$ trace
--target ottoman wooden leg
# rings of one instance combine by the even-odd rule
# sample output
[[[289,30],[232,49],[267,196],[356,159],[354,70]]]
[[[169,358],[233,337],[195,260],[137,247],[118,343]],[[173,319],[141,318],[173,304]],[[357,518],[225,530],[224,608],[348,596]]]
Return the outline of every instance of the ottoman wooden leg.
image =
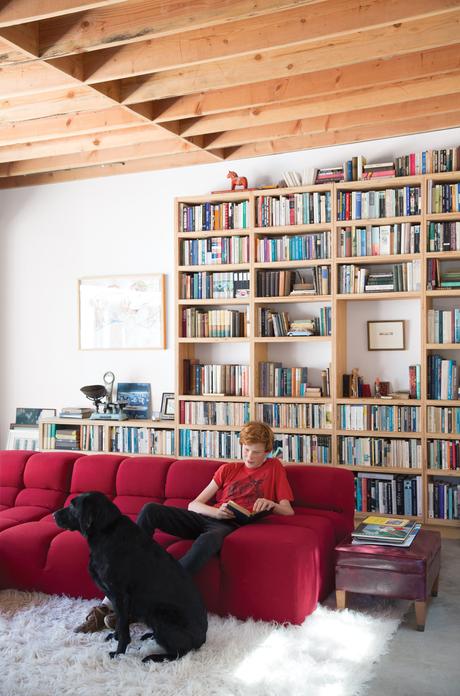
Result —
[[[435,580],[434,581],[433,586],[431,591],[431,595],[434,597],[437,597],[438,593],[439,577],[439,572]]]
[[[337,588],[336,593],[336,603],[337,609],[344,609],[346,608],[347,598],[347,594],[345,590],[338,590]]]
[[[417,629],[419,631],[424,631],[425,629],[427,605],[426,601],[415,601],[415,609]]]

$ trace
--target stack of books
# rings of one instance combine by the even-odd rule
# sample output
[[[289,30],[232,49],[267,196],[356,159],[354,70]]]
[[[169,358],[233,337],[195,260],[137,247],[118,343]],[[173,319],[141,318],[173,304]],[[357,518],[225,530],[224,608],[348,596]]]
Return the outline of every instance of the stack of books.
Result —
[[[93,413],[93,409],[86,407],[63,407],[60,412],[59,415],[60,418],[71,418],[80,419],[89,418],[92,413]]]
[[[442,272],[441,277],[440,288],[455,288],[460,287],[460,271],[451,271],[447,272]]]
[[[55,449],[64,450],[80,450],[80,426],[75,427],[63,426],[57,426],[55,436]]]
[[[317,328],[315,320],[306,318],[304,319],[299,319],[293,320],[290,324],[289,329],[287,333],[288,336],[312,336],[317,334]]]
[[[392,269],[387,271],[377,272],[369,272],[369,273],[366,279],[365,292],[388,292],[394,290],[394,275]]]
[[[393,161],[388,162],[383,162],[371,164],[364,164],[363,168],[362,177],[363,180],[367,180],[376,178],[381,177],[395,177],[395,166]]]
[[[410,546],[413,540],[420,529],[421,525],[408,519],[389,518],[377,516],[369,516],[363,520],[352,533],[353,544],[366,544],[389,545],[393,546],[406,547]]]
[[[340,182],[344,180],[344,170],[342,165],[337,167],[331,167],[318,169],[316,175],[315,180],[315,184],[330,183],[336,183]]]

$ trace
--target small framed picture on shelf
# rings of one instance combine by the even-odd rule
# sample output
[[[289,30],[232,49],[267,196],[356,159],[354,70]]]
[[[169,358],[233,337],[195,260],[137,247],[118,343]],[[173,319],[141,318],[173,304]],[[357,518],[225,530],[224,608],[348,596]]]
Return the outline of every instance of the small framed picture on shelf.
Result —
[[[384,320],[380,321],[367,321],[368,339],[368,351],[391,350],[405,350],[404,320]]]
[[[122,410],[129,418],[136,419],[149,419],[151,414],[151,387],[150,383],[123,383],[119,382],[117,386],[117,402],[126,404]]]
[[[175,397],[174,393],[163,393],[161,402],[160,419],[173,420],[175,416]]]

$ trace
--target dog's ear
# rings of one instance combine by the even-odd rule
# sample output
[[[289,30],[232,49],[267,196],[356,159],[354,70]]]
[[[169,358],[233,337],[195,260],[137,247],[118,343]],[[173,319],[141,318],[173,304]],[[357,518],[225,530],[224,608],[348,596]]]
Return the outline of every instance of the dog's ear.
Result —
[[[104,529],[117,520],[121,514],[117,507],[103,495],[97,494],[88,494],[80,503],[80,516],[79,514],[81,532],[87,537],[89,533],[93,533]]]

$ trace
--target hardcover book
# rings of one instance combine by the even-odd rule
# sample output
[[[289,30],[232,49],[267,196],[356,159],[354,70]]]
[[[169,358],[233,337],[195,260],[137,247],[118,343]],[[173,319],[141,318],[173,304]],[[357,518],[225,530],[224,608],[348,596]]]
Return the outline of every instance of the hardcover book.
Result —
[[[408,519],[387,518],[374,516],[369,516],[351,533],[354,539],[382,541],[391,541],[395,543],[400,543],[404,542],[414,527],[414,523]]]
[[[233,501],[227,501],[227,508],[234,514],[236,522],[241,525],[247,524],[255,521],[261,519],[269,514],[271,514],[271,510],[266,510],[258,512],[252,512],[248,510],[242,506],[238,504]]]

